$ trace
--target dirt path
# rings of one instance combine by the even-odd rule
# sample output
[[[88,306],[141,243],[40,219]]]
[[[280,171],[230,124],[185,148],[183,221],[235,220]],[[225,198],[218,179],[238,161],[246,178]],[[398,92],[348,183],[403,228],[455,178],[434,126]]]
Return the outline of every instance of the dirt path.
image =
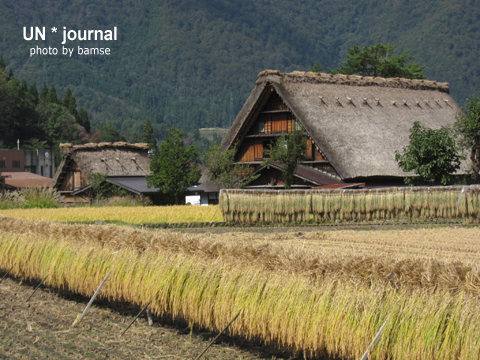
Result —
[[[25,302],[32,292],[36,284],[27,284],[7,278],[0,285],[0,359],[193,359],[205,348],[209,341],[216,334],[196,329],[191,331],[187,324],[176,322],[166,319],[155,319],[155,325],[149,328],[144,314],[121,339],[119,335],[133,319],[139,308],[130,305],[97,301],[79,326],[72,329],[71,325],[78,314],[82,312],[89,300],[72,294],[57,292],[47,289],[39,289],[29,303]],[[202,359],[300,359],[287,352],[240,339],[229,337],[219,338],[220,344],[215,344]]]
[[[208,233],[217,234],[232,233],[236,232],[245,233],[263,233],[267,234],[274,233],[285,233],[327,231],[353,230],[358,231],[370,231],[377,230],[377,231],[392,230],[432,228],[454,227],[465,228],[473,227],[477,226],[453,221],[447,221],[439,222],[432,221],[423,223],[395,222],[374,222],[368,223],[362,222],[356,223],[320,224],[308,224],[300,226],[285,226],[279,225],[273,226],[254,226],[250,227],[236,226],[203,227],[191,228],[176,228],[172,230],[184,233],[201,234]]]

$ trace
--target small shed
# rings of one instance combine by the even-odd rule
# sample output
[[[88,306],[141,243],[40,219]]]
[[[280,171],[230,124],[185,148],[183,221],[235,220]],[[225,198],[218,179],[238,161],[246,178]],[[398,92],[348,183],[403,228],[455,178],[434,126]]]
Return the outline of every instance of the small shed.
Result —
[[[209,205],[217,205],[219,202],[219,192],[223,187],[210,180],[205,181],[205,182],[192,186],[188,188],[188,194],[185,200],[186,203],[196,204],[204,206]]]

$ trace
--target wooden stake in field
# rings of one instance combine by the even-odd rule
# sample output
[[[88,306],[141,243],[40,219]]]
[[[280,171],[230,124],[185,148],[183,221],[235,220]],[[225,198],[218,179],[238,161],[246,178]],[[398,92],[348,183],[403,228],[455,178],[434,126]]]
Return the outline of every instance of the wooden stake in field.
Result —
[[[15,265],[15,263],[5,274],[0,280],[0,283],[6,278]]]
[[[37,286],[32,293],[28,298],[26,301],[27,302],[31,299],[40,286],[41,286],[48,276],[48,274]]]
[[[387,318],[373,340],[369,347],[364,354],[361,359],[362,360],[368,360],[369,358],[369,356],[373,351],[375,347],[381,339],[381,336],[384,328],[388,320],[388,316]]]
[[[152,302],[154,299],[154,297],[152,297],[152,298],[147,305],[145,305],[132,321],[125,330],[121,333],[119,337],[123,336],[126,332],[133,324],[137,319],[147,308]]]
[[[112,269],[106,276],[103,281],[97,289],[90,300],[85,309],[81,315],[79,314],[75,320],[72,325],[72,327],[76,326],[83,318],[86,314],[88,310],[92,304],[98,294],[108,279],[112,271]]]
[[[214,343],[223,332],[227,330],[227,329],[239,316],[243,309],[243,307],[237,314],[227,325],[224,329],[219,332],[219,333],[209,344],[195,359],[195,360],[199,360],[207,351]]]

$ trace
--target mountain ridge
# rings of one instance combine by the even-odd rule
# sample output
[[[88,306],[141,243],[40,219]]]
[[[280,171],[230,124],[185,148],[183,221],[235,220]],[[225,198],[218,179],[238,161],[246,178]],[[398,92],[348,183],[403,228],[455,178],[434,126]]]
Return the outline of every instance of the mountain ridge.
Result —
[[[5,0],[0,3],[0,53],[18,78],[24,78],[40,87],[46,77],[49,86],[55,85],[61,97],[69,86],[80,105],[88,110],[94,127],[113,125],[127,135],[135,130],[140,132],[147,117],[151,119],[157,137],[161,138],[169,126],[176,126],[193,133],[202,127],[228,127],[255,85],[258,73],[266,69],[276,69],[282,72],[305,71],[318,60],[325,69],[336,67],[344,59],[350,45],[364,46],[379,42],[397,45],[398,53],[410,49],[415,61],[426,66],[424,73],[432,80],[449,82],[452,96],[462,105],[467,95],[480,92],[480,65],[476,60],[480,54],[476,38],[480,32],[480,10],[474,1],[452,1],[440,0],[422,3],[408,1],[348,0],[341,2],[333,0],[288,2],[281,0],[247,0],[240,2],[223,0],[175,1],[105,0],[101,2],[90,0],[46,0],[32,6],[28,0]],[[119,40],[106,42],[97,41],[69,42],[69,47],[111,47],[111,56],[29,57],[28,48],[38,45],[60,47],[60,36],[48,33],[51,26],[72,29],[108,29],[117,26]],[[45,42],[25,41],[22,37],[22,26],[46,26],[48,35]]]

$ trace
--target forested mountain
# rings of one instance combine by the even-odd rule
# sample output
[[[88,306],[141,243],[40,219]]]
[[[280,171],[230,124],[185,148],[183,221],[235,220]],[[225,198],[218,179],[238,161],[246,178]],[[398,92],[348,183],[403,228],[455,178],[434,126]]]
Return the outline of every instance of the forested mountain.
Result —
[[[398,53],[409,49],[417,62],[426,66],[424,73],[429,79],[450,82],[452,95],[462,105],[467,95],[480,92],[480,42],[480,3],[475,0],[438,0],[426,1],[394,0],[297,0],[195,0],[44,0],[36,2],[29,0],[1,0],[0,5],[0,53],[18,78],[30,83],[54,85],[62,98],[69,86],[79,105],[87,108],[93,128],[113,125],[129,138],[134,131],[141,133],[146,118],[150,118],[157,138],[162,139],[168,127],[175,126],[197,135],[200,127],[228,127],[253,88],[258,73],[265,69],[277,69],[282,71],[307,70],[317,61],[326,69],[335,67],[344,60],[348,47],[355,44],[361,46],[378,43],[396,44]],[[109,47],[112,55],[68,56],[29,56],[29,49],[36,46],[61,48],[63,26],[69,30],[118,29],[118,41],[67,41],[66,47]],[[23,26],[46,26],[47,32],[46,41],[24,41]],[[58,34],[52,34],[50,30],[55,25],[59,30]]]

